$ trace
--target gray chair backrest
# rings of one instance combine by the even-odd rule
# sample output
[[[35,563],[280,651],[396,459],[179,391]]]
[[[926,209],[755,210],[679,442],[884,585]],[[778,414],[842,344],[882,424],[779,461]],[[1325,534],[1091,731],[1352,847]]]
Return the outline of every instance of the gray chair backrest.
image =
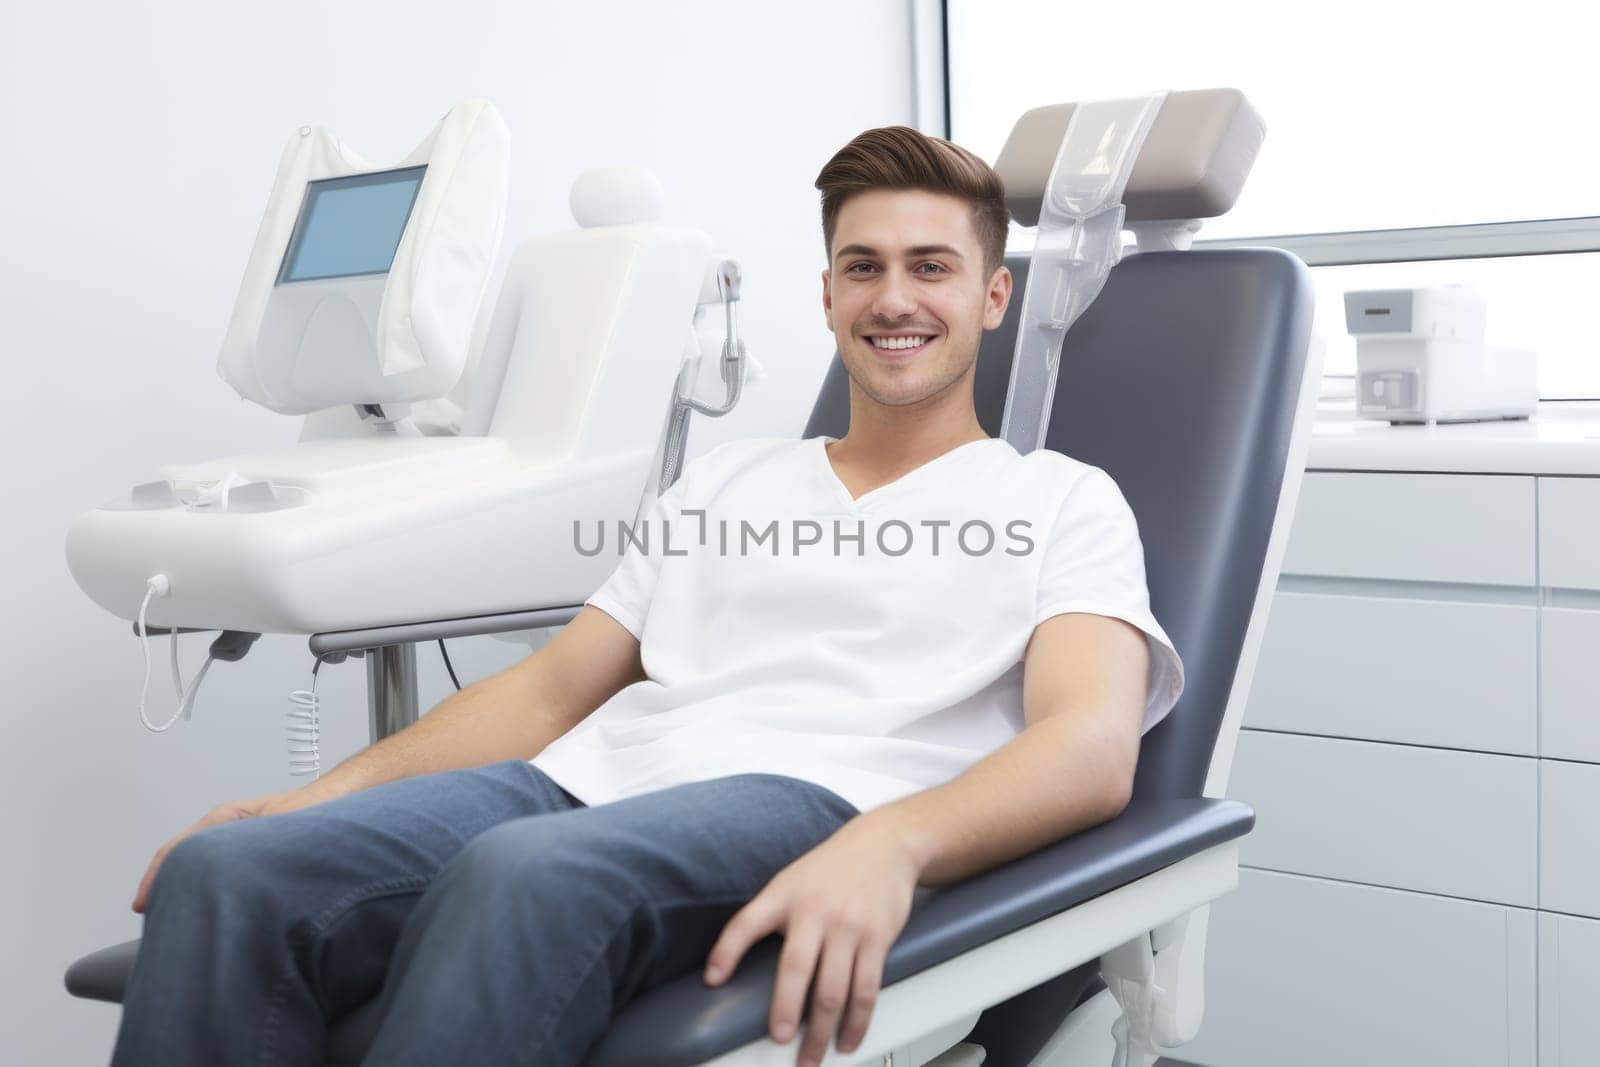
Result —
[[[1201,794],[1251,616],[1278,504],[1311,333],[1314,297],[1308,270],[1300,260],[1275,248],[1137,254],[1114,267],[1100,296],[1076,323],[1065,340],[1046,447],[1103,468],[1116,480],[1138,518],[1153,609],[1185,663],[1187,688],[1176,709],[1143,740],[1134,797],[1187,797]],[[998,437],[1028,261],[1023,255],[1006,260],[1017,281],[1004,325],[985,336],[977,366],[974,397],[980,424]],[[803,435],[843,437],[849,422],[848,377],[836,354]]]

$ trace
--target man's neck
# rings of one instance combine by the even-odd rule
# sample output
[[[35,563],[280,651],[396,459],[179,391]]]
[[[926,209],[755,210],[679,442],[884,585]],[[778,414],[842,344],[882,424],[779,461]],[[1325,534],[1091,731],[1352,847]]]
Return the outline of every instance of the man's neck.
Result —
[[[869,428],[852,425],[843,438],[828,447],[829,455],[836,462],[848,463],[862,469],[886,473],[915,467],[962,445],[990,437],[975,418],[968,424]]]
[[[850,425],[844,437],[826,449],[835,467],[854,471],[859,479],[869,482],[892,479],[960,446],[990,437],[980,424],[969,398],[965,404],[947,404],[922,410],[884,407],[853,396]]]

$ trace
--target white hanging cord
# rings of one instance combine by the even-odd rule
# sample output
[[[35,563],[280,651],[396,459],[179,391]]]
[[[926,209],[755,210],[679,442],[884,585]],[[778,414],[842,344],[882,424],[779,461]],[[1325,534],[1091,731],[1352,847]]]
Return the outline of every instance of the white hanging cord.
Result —
[[[178,717],[177,713],[163,725],[159,726],[154,725],[147,716],[146,707],[151,671],[151,659],[149,647],[149,636],[146,624],[146,614],[149,603],[155,595],[165,595],[168,587],[164,576],[158,575],[148,581],[147,590],[138,612],[138,631],[141,638],[144,666],[144,676],[139,703],[139,713],[141,721],[146,728],[154,732],[162,732],[170,728]]]
[[[320,733],[320,699],[315,690],[322,660],[318,659],[313,666],[311,688],[292,692],[289,698],[291,707],[288,713],[289,722],[287,730],[290,771],[292,775],[320,775],[319,743]]]
[[[177,642],[178,632],[175,626],[170,631],[170,662],[173,681],[178,697],[178,705],[171,718],[159,726],[151,722],[147,714],[147,702],[152,666],[146,620],[149,603],[156,596],[167,596],[170,591],[170,582],[165,575],[158,574],[147,580],[147,590],[139,610],[137,623],[144,663],[144,673],[139,704],[140,720],[145,727],[153,732],[164,732],[172,727],[180,717],[189,720],[200,685],[214,660],[210,654],[188,687],[183,683],[179,664]]]
[[[170,657],[172,676],[175,689],[179,696],[178,714],[186,721],[191,720],[194,702],[201,684],[214,660],[213,656],[209,654],[197,674],[186,687],[182,680],[178,657],[178,632],[175,627],[170,634]]]
[[[193,707],[201,684],[214,661],[214,657],[209,653],[202,666],[186,689],[180,689],[182,696],[179,709],[181,717],[186,721],[191,721]],[[172,636],[174,666],[176,664],[176,631]]]

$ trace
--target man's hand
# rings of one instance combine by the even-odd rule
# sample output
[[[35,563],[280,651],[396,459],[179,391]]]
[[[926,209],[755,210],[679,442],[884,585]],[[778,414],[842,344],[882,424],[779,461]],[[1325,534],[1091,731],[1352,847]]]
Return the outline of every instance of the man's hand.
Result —
[[[306,805],[306,801],[293,799],[294,792],[267,795],[251,799],[226,803],[214,808],[194,824],[162,845],[155,854],[137,889],[131,908],[136,913],[143,913],[148,899],[149,892],[158,870],[171,850],[183,839],[200,829],[242,819],[262,816],[295,809]]]
[[[810,1016],[797,1061],[803,1067],[820,1063],[836,1031],[839,1052],[853,1052],[865,1036],[879,989],[885,956],[908,919],[919,875],[919,865],[892,821],[869,814],[853,818],[827,840],[783,869],[727,924],[708,958],[704,980],[713,987],[727,980],[750,947],[766,935],[781,930],[785,935],[768,1022],[773,1041],[786,1044],[796,1033],[814,979]]]

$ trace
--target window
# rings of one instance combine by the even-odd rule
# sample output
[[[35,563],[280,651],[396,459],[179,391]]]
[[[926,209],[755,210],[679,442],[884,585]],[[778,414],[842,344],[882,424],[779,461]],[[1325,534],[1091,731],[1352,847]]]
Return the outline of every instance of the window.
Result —
[[[1354,345],[1343,331],[1342,294],[1347,289],[1460,282],[1478,287],[1488,300],[1489,342],[1537,350],[1542,392],[1547,397],[1600,397],[1600,354],[1583,314],[1600,272],[1600,160],[1600,140],[1588,135],[1592,78],[1587,54],[1600,24],[1600,9],[1535,0],[1495,17],[1466,8],[1357,0],[1317,9],[1247,0],[1208,5],[1154,0],[1137,8],[1138,26],[1129,25],[1129,7],[1054,0],[947,0],[948,97],[952,138],[993,160],[1017,116],[1031,107],[1068,100],[1133,95],[1161,88],[1229,86],[1243,90],[1267,120],[1267,139],[1243,194],[1232,213],[1206,223],[1199,239],[1283,244],[1312,262],[1328,330],[1328,372],[1353,371]],[[1362,245],[1376,262],[1327,266],[1292,236],[1353,232],[1372,238]],[[1397,262],[1430,236],[1418,227],[1471,227],[1461,257],[1433,252],[1414,262]]]

